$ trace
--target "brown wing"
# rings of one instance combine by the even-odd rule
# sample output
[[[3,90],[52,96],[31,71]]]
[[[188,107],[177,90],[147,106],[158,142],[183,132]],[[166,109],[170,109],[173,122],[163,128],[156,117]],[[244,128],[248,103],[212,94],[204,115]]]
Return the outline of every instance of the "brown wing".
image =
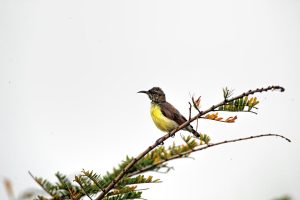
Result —
[[[173,106],[170,103],[166,102],[162,102],[164,103],[160,103],[161,110],[163,115],[170,119],[171,119],[177,123],[179,125],[180,125],[187,121],[185,117],[181,115],[179,111]]]
[[[164,116],[168,118],[173,120],[174,121],[179,125],[180,125],[187,121],[187,119],[183,116],[180,113],[176,108],[169,103],[167,102],[162,102],[164,103],[160,103],[161,111]],[[200,135],[197,131],[196,132],[190,124],[189,126],[187,126],[185,130],[186,130],[192,133],[197,137],[200,137]]]

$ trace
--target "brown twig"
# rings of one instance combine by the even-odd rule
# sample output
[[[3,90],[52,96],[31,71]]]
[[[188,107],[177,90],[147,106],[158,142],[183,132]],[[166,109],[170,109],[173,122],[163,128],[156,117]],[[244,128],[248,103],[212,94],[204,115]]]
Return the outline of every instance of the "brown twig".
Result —
[[[270,90],[280,90],[282,93],[284,90],[284,88],[280,86],[268,86],[270,87],[263,88],[259,88],[254,90],[250,90],[230,99],[225,99],[221,102],[217,104],[212,106],[208,109],[204,111],[201,111],[196,115],[192,118],[188,120],[172,131],[159,138],[155,143],[151,145],[136,157],[132,159],[130,163],[125,167],[115,179],[113,179],[111,183],[105,188],[103,190],[100,194],[96,199],[96,200],[100,200],[104,198],[107,193],[126,175],[131,167],[132,167],[142,158],[148,153],[152,150],[158,146],[177,132],[182,129],[189,125],[192,122],[202,116],[210,112],[215,111],[215,109],[227,103],[246,96],[261,92],[266,92]],[[209,145],[205,147],[208,148]]]
[[[191,110],[192,106],[190,102],[188,102],[189,104],[189,118],[188,118],[190,121],[191,117]]]
[[[185,157],[194,152],[203,150],[212,147],[224,144],[232,143],[240,141],[253,139],[261,137],[265,137],[269,136],[280,137],[288,141],[289,142],[291,142],[291,140],[281,135],[275,134],[260,134],[262,135],[251,136],[237,139],[227,140],[220,142],[208,144],[204,146],[198,146],[195,148],[188,151],[186,151],[180,154],[174,155],[170,157],[155,163],[155,164],[145,167],[134,172],[128,174],[128,176],[132,176],[140,174],[155,168],[156,167],[163,164],[168,161],[180,158]]]
[[[249,110],[251,111],[245,110],[232,111],[228,110],[215,110],[218,112],[243,112],[255,114],[257,115],[259,113]]]

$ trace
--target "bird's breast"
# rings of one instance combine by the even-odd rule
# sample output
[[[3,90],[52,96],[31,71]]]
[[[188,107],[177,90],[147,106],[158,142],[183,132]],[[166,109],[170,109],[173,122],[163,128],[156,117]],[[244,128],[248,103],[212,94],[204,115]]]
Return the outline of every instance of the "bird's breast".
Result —
[[[165,132],[169,132],[171,131],[179,125],[174,121],[165,117],[161,111],[160,105],[152,103],[151,105],[150,112],[151,116],[153,120],[153,121],[157,127],[158,128],[163,131]]]

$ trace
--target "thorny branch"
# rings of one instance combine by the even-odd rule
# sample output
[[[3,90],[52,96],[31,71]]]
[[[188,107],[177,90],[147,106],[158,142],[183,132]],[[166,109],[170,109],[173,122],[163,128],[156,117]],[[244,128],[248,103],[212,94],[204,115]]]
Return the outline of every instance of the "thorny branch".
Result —
[[[268,86],[270,87],[262,88],[258,88],[254,90],[250,90],[230,99],[226,99],[226,98],[221,102],[212,106],[208,109],[204,111],[200,111],[199,113],[182,124],[177,128],[161,137],[153,144],[151,145],[136,157],[132,159],[132,160],[120,173],[107,187],[103,189],[99,196],[95,200],[100,200],[104,198],[107,193],[126,175],[131,167],[132,167],[142,158],[148,153],[173,135],[180,130],[184,129],[187,126],[192,122],[197,119],[206,114],[213,111],[217,108],[224,105],[229,102],[233,101],[237,99],[257,93],[266,92],[272,90],[280,90],[280,92],[284,92],[284,88],[280,86]],[[218,144],[218,143],[214,144],[214,146],[219,145],[224,143],[228,143],[228,141],[224,141],[224,142]],[[206,148],[211,147],[208,145],[202,148]],[[237,141],[241,141],[238,138]],[[255,136],[250,136],[253,137]],[[282,137],[284,136],[279,136]]]

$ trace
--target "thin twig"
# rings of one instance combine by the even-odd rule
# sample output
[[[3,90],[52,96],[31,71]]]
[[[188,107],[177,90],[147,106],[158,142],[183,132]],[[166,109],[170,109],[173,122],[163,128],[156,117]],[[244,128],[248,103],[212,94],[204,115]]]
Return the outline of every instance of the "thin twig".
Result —
[[[220,112],[243,112],[252,113],[257,115],[259,113],[249,110],[251,111],[245,110],[236,111],[222,110],[215,110],[213,111]]]
[[[190,102],[188,102],[189,104],[189,121],[191,118],[191,110],[192,106]]]
[[[173,135],[180,130],[185,128],[186,127],[193,121],[206,114],[227,103],[243,97],[251,95],[255,93],[268,92],[266,91],[273,90],[280,90],[282,93],[284,90],[284,88],[280,86],[268,86],[270,87],[263,88],[259,88],[254,90],[250,90],[230,99],[225,99],[221,102],[212,106],[208,109],[204,111],[201,111],[196,115],[192,118],[188,120],[169,133],[166,134],[158,139],[155,143],[151,145],[137,156],[137,157],[133,158],[129,164],[125,167],[115,179],[113,179],[111,183],[105,188],[103,190],[100,194],[96,199],[96,200],[100,200],[104,198],[107,193],[126,175],[131,167],[132,167],[142,158],[148,153]]]
[[[227,140],[220,142],[209,144],[202,146],[202,145],[190,150],[184,152],[180,154],[174,155],[170,157],[155,163],[151,165],[138,170],[134,172],[128,174],[128,176],[132,176],[140,174],[155,168],[156,167],[163,164],[168,161],[184,157],[185,158],[189,158],[185,156],[187,156],[192,153],[198,151],[199,151],[210,148],[216,146],[224,144],[232,143],[240,141],[253,139],[261,137],[265,137],[269,136],[280,137],[288,141],[289,142],[291,142],[291,140],[281,135],[275,134],[260,134],[262,135],[251,136],[237,139]]]

